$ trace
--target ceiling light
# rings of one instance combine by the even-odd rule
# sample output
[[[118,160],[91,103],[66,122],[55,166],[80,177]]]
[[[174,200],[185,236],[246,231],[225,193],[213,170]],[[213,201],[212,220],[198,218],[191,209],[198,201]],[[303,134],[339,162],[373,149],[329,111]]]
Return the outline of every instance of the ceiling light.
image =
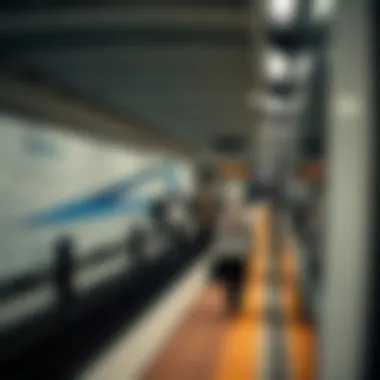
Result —
[[[318,22],[323,22],[329,20],[334,12],[337,4],[337,0],[313,0],[312,4],[311,15],[313,21]]]
[[[287,56],[279,51],[273,50],[267,50],[264,55],[264,68],[266,72],[266,76],[269,80],[276,81],[282,81],[288,79],[291,73],[291,65],[289,60]]]
[[[335,102],[335,111],[338,116],[344,118],[351,118],[356,117],[360,114],[362,109],[362,105],[360,101],[356,96],[349,94],[342,94],[337,97],[337,98]]]
[[[295,21],[299,8],[299,0],[266,0],[267,7],[266,10],[269,21],[277,26],[287,26],[291,24]]]

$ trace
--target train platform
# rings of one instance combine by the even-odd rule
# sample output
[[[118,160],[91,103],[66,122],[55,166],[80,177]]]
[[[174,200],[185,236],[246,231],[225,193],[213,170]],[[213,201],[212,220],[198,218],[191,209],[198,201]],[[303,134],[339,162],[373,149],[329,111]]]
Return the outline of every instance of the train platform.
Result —
[[[273,281],[270,274],[272,267],[270,256],[269,210],[266,205],[260,205],[252,210],[252,223],[255,231],[249,254],[250,258],[246,273],[243,307],[241,313],[232,319],[225,314],[223,291],[216,284],[208,284],[164,346],[138,380],[260,380],[273,379],[312,380],[315,370],[315,351],[316,341],[314,328],[302,316],[299,297],[297,265],[294,242],[290,230],[287,234],[277,273],[278,281]]]

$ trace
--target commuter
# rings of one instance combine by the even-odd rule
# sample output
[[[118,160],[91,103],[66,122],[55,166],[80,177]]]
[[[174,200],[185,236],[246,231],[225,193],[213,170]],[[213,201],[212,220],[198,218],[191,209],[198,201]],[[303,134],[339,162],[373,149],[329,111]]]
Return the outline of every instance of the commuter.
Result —
[[[171,232],[171,236],[179,249],[186,248],[192,237],[192,234],[188,210],[186,207],[185,200],[179,196],[175,196],[168,204],[168,210],[167,217]]]
[[[192,203],[192,216],[197,226],[199,248],[203,249],[210,243],[214,234],[220,210],[220,182],[218,169],[212,165],[201,165],[196,172],[196,191],[191,203]]]
[[[59,301],[63,307],[73,300],[72,277],[74,267],[73,258],[73,243],[71,237],[61,237],[57,242],[55,248],[55,266],[55,275],[56,285]]]
[[[160,199],[152,203],[152,205],[150,215],[154,226],[158,231],[162,232],[166,232],[167,224],[167,205],[164,199]]]
[[[128,232],[126,248],[127,258],[132,257],[135,264],[139,264],[143,263],[146,255],[145,242],[146,237],[147,233],[145,232],[141,226],[135,226],[130,233],[128,229]]]
[[[218,226],[215,244],[212,251],[215,259],[212,276],[213,280],[222,283],[226,291],[227,307],[229,314],[234,315],[240,311],[242,302],[242,293],[245,277],[245,270],[247,266],[247,262],[251,238],[251,234],[249,220],[249,213],[245,199],[241,198],[240,199],[228,200],[225,208],[222,213]]]
[[[163,257],[171,253],[173,249],[170,229],[170,225],[168,221],[168,203],[163,197],[153,202],[150,211],[150,222],[147,229],[146,246],[146,256],[152,260],[155,260]]]
[[[193,201],[193,215],[197,225],[198,233],[198,237],[201,249],[205,247],[212,241],[216,228],[220,212],[220,201],[216,190],[212,188],[204,188],[198,193]]]

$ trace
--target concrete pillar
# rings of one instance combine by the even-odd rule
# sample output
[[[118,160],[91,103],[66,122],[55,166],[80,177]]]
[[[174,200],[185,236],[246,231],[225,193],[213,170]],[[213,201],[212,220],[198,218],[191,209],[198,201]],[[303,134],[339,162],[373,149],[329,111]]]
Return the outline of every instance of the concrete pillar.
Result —
[[[332,38],[329,55],[331,73],[330,77],[331,107],[328,126],[327,185],[326,229],[327,233],[325,245],[325,274],[320,311],[321,311],[319,353],[319,380],[363,380],[361,373],[365,358],[363,354],[363,344],[367,293],[366,284],[368,273],[370,190],[371,141],[372,128],[370,120],[370,101],[369,97],[370,85],[369,56],[369,16],[366,2],[361,0],[346,0],[340,2],[340,8],[336,13],[335,26],[332,31]]]

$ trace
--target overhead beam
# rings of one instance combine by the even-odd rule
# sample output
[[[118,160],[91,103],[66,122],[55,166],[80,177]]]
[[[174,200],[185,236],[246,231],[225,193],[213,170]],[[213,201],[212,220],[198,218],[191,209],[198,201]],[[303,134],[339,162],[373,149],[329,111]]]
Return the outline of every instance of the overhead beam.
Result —
[[[0,66],[0,107],[14,111],[18,113],[48,121],[58,128],[66,128],[99,136],[103,139],[116,140],[120,142],[132,143],[143,146],[150,146],[153,150],[168,151],[189,158],[193,158],[193,153],[186,147],[181,146],[168,138],[160,135],[146,126],[133,124],[106,111],[86,103],[81,99],[61,92],[46,85],[28,80]]]
[[[32,33],[94,29],[101,28],[109,29],[118,28],[150,28],[155,27],[183,29],[211,29],[241,30],[249,26],[249,10],[244,8],[238,9],[211,7],[196,7],[192,8],[186,7],[155,7],[144,8],[112,7],[89,7],[41,11],[17,12],[1,13],[0,18],[0,33],[10,35],[24,33]]]

